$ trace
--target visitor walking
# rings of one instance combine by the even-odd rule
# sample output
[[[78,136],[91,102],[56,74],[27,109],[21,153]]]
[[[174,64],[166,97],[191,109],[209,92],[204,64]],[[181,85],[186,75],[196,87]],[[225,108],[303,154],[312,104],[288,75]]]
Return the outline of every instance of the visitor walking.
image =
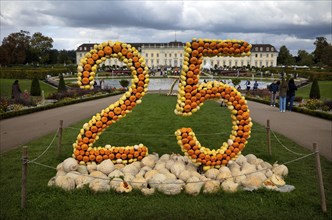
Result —
[[[297,89],[297,87],[296,86],[293,78],[292,77],[289,81],[288,86],[287,97],[286,104],[287,102],[286,106],[289,111],[292,111],[293,104],[295,97],[295,92]]]
[[[274,83],[271,83],[269,87],[270,95],[270,105],[275,107],[276,101],[277,93],[279,89],[279,84],[280,84],[279,80],[278,83],[275,79],[273,82]]]
[[[258,88],[258,84],[257,80],[256,80],[253,86],[253,90],[257,90]]]
[[[286,78],[282,78],[282,81],[280,85],[279,94],[279,106],[280,112],[285,112],[286,108],[286,101],[288,86],[288,82],[284,79]]]
[[[16,79],[12,85],[12,93],[11,98],[15,100],[16,101],[18,101],[20,99],[21,91],[19,84],[19,81],[17,80]]]
[[[250,82],[251,81],[247,80],[245,86],[246,84],[246,90],[249,91],[250,89]]]

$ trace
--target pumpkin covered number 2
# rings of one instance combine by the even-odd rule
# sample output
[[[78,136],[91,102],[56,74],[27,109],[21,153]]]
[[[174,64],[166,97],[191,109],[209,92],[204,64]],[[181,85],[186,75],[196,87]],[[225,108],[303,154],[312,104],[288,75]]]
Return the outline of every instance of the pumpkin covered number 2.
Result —
[[[238,40],[198,40],[194,39],[186,43],[179,87],[178,98],[175,111],[176,115],[189,116],[203,105],[204,101],[210,99],[220,99],[227,104],[230,110],[233,125],[233,129],[227,141],[218,150],[210,150],[209,148],[201,146],[194,133],[191,128],[182,128],[176,131],[175,134],[183,152],[197,165],[201,165],[206,169],[213,167],[219,167],[227,164],[229,160],[238,158],[237,157],[245,146],[250,135],[252,124],[247,104],[244,97],[234,87],[218,82],[199,83],[200,71],[203,57],[222,56],[249,56],[251,45],[246,42]],[[146,65],[145,60],[136,49],[129,44],[109,41],[94,46],[94,48],[82,58],[78,67],[78,83],[82,89],[92,89],[98,65],[107,59],[112,58],[116,58],[125,63],[131,71],[133,77],[131,86],[127,92],[116,102],[112,104],[95,115],[89,122],[84,124],[78,136],[76,141],[73,145],[74,149],[73,157],[83,164],[94,161],[98,163],[107,159],[111,159],[113,163],[130,163],[141,159],[148,154],[148,148],[142,144],[124,147],[116,147],[109,145],[102,147],[93,147],[94,143],[105,129],[123,117],[133,109],[136,105],[141,103],[141,98],[145,95],[149,81],[148,76],[148,68]]]

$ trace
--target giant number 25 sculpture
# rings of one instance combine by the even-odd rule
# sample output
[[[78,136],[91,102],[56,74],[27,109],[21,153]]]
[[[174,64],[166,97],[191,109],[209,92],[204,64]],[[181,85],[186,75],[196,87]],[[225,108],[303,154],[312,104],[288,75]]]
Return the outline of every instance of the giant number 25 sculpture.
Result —
[[[249,138],[252,125],[248,107],[245,98],[234,87],[218,82],[199,83],[200,71],[203,57],[224,56],[249,56],[251,45],[246,42],[239,40],[209,40],[195,39],[186,43],[179,87],[178,98],[175,111],[176,115],[189,116],[203,105],[204,101],[210,99],[220,99],[227,104],[230,111],[233,125],[231,133],[228,140],[217,150],[212,150],[200,144],[191,128],[182,128],[176,131],[175,134],[183,152],[197,165],[201,165],[206,169],[213,167],[219,167],[227,164],[229,160],[237,158],[247,143],[247,139]],[[116,102],[112,104],[95,115],[89,122],[84,124],[77,137],[76,141],[73,145],[74,150],[73,155],[81,164],[88,163],[94,161],[98,163],[109,158],[115,163],[130,163],[141,159],[148,154],[148,148],[142,144],[133,146],[119,147],[108,145],[104,147],[93,147],[94,143],[106,128],[128,114],[136,105],[141,103],[141,98],[145,95],[149,81],[148,76],[148,69],[146,65],[145,60],[136,49],[129,44],[109,41],[94,46],[94,48],[82,58],[78,67],[78,83],[82,89],[92,89],[98,65],[107,59],[112,58],[116,58],[125,63],[131,71],[133,77],[131,86],[127,92]]]

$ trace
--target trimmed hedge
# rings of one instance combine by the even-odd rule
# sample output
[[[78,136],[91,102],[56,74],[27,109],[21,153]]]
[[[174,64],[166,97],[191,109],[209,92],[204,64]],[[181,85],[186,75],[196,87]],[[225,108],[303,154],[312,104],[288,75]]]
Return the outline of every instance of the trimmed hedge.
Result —
[[[64,67],[44,68],[8,68],[4,67],[0,68],[0,78],[7,79],[34,79],[32,78],[44,79],[48,76],[47,75],[53,76],[57,76],[62,73],[67,73],[72,72],[72,73],[76,72],[76,67],[72,66],[68,67]]]
[[[25,109],[19,111],[15,111],[7,112],[0,114],[0,120],[9,118],[22,115],[26,115],[27,114],[45,110],[51,109],[68,105],[75,104],[87,101],[89,101],[97,99],[104,98],[117,95],[120,94],[124,93],[122,92],[115,92],[111,94],[106,94],[98,96],[94,96],[85,98],[72,100],[65,102],[59,102],[52,104]]]

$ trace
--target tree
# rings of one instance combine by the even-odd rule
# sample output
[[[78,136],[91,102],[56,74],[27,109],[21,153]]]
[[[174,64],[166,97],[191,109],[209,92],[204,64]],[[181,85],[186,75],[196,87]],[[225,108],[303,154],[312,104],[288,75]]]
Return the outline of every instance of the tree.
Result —
[[[66,87],[64,79],[63,74],[60,74],[59,79],[58,91],[59,93],[64,92],[68,91],[67,90],[67,87]]]
[[[329,46],[329,45],[325,37],[316,37],[316,42],[315,40],[314,45],[316,45],[316,47],[313,53],[314,55],[314,59],[315,63],[319,64],[320,63],[322,62],[323,52],[324,48],[328,46]]]
[[[320,99],[320,90],[317,78],[314,78],[313,83],[312,83],[310,92],[309,97],[311,99]]]
[[[294,64],[294,59],[285,45],[284,45],[280,47],[279,53],[277,59],[277,63],[279,64],[286,65],[290,65]]]
[[[30,39],[29,32],[21,30],[20,32],[12,33],[3,39],[0,52],[1,62],[1,64],[7,65],[14,64],[22,64],[26,63],[27,53],[29,46]]]
[[[34,78],[32,81],[30,91],[30,95],[33,96],[41,96],[41,89],[40,84],[38,78]]]
[[[322,63],[331,67],[332,67],[332,46],[330,43],[330,45],[324,48],[322,52],[322,56],[321,59]]]
[[[297,58],[296,62],[297,60],[297,65],[304,66],[304,65],[309,66],[311,66],[313,63],[313,55],[308,53],[308,52],[304,50],[300,50],[299,49]]]
[[[35,55],[37,58],[36,62],[44,63],[48,62],[50,57],[49,53],[51,49],[53,46],[53,39],[49,37],[42,35],[43,34],[39,32],[35,32],[37,33],[34,33],[30,41],[30,47],[31,53]]]

